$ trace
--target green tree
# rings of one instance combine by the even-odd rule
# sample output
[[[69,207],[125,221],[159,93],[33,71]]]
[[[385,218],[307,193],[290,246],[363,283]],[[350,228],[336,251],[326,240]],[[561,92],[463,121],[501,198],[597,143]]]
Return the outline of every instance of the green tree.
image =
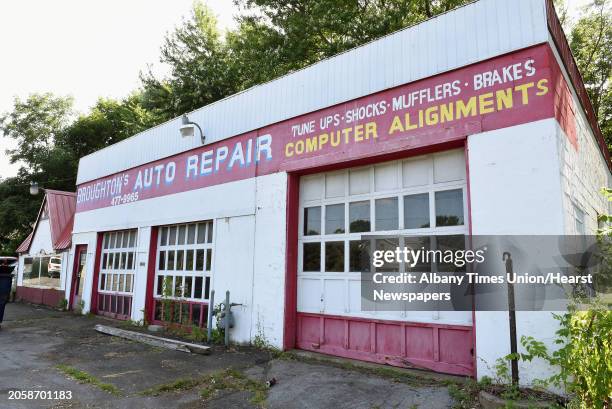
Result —
[[[196,1],[191,17],[169,34],[161,50],[161,62],[170,65],[170,75],[162,79],[156,78],[151,72],[141,75],[145,92],[145,107],[168,119],[198,108],[249,87],[265,82],[355,47],[465,3],[470,0],[370,0],[360,1],[312,0],[234,0],[244,12],[237,18],[239,27],[222,37],[218,31],[215,19],[205,5]]]
[[[75,189],[78,162],[81,157],[156,125],[160,121],[157,117],[143,108],[141,102],[142,96],[137,92],[122,100],[100,99],[87,115],[75,116],[72,110],[72,98],[59,97],[48,94],[33,94],[24,101],[16,98],[12,112],[0,116],[0,129],[4,137],[9,137],[17,140],[17,147],[7,152],[11,162],[22,164],[17,177],[0,180],[0,254],[13,254],[17,246],[31,232],[31,224],[35,219],[43,196],[34,197],[30,196],[28,186],[34,180],[43,188],[72,191]]]
[[[161,118],[168,119],[208,104],[234,93],[239,89],[229,62],[229,53],[217,27],[217,20],[209,8],[202,3],[196,2],[190,17],[165,38],[165,42],[161,48],[161,62],[169,65],[171,71],[169,78],[159,80],[149,71],[140,75],[144,88],[143,103],[145,107]]]
[[[570,20],[565,0],[554,0],[555,6],[561,22],[567,34],[570,46],[583,80],[597,119],[609,149],[612,153],[612,90],[610,86],[612,73],[612,13],[610,0],[593,0],[584,7],[581,14],[575,22]]]
[[[72,114],[72,97],[57,97],[49,93],[44,94],[32,94],[24,101],[18,98],[14,99],[14,109],[10,112],[0,116],[0,131],[4,137],[9,137],[17,140],[17,148],[7,151],[12,164],[21,161],[28,170],[36,172],[43,167],[50,159],[50,153],[55,145],[55,138],[64,131],[69,124]]]
[[[158,124],[161,120],[142,106],[142,93],[134,93],[123,100],[106,99],[100,98],[87,115],[81,115],[57,137],[57,144],[69,152],[75,165],[78,165],[78,161],[81,157],[132,136]]]
[[[610,84],[612,77],[612,14],[610,8],[610,0],[595,0],[590,4],[585,13],[577,22],[570,33],[570,42],[572,50],[594,109],[594,113],[597,118],[609,148],[612,152],[612,91]]]

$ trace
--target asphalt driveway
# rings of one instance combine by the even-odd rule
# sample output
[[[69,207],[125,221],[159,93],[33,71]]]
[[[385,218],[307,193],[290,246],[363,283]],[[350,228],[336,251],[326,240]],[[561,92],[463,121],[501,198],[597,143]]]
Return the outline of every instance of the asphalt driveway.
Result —
[[[443,381],[431,378],[428,373],[393,372],[376,366],[356,367],[338,360],[324,362],[302,354],[280,354],[249,348],[215,349],[212,354],[205,356],[162,349],[98,333],[93,329],[95,324],[113,325],[118,323],[100,317],[80,316],[25,304],[14,303],[7,306],[5,321],[0,332],[0,408],[244,408],[432,408],[451,408],[452,400]],[[46,391],[48,399],[42,399],[40,392],[37,399],[8,399],[25,394],[13,391]],[[276,384],[268,389],[266,381],[276,379]]]

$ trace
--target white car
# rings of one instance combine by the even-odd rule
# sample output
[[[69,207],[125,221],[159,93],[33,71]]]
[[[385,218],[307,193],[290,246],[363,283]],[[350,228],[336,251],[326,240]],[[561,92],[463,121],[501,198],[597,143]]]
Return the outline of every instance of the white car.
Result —
[[[61,257],[51,257],[49,261],[48,268],[48,276],[51,277],[57,277],[59,278],[61,271]]]

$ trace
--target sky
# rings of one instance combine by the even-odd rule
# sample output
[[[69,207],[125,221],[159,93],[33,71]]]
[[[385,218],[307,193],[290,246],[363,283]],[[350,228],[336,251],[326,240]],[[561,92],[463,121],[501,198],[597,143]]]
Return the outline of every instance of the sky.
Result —
[[[16,96],[22,99],[35,92],[51,92],[57,95],[72,95],[77,111],[84,113],[101,97],[122,98],[139,86],[139,72],[147,69],[147,64],[153,64],[154,72],[162,74],[165,70],[159,61],[159,49],[167,32],[180,24],[183,17],[188,16],[192,5],[192,0],[1,0],[0,4],[0,49],[4,58],[0,62],[0,114],[11,110]],[[233,17],[238,11],[232,0],[207,0],[208,4],[217,16],[221,30],[235,28]],[[15,176],[19,164],[10,164],[5,150],[15,147],[11,139],[0,136],[0,177]],[[571,16],[575,16],[578,10],[587,0],[566,0]]]

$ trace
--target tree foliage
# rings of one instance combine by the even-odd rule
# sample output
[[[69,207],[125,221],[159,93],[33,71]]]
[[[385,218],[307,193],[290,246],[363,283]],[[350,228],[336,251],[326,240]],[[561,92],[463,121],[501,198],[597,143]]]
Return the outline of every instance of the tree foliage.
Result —
[[[17,141],[17,147],[7,152],[8,159],[13,163],[22,164],[17,176],[0,181],[0,254],[13,254],[16,248],[30,232],[42,200],[42,195],[35,197],[29,195],[29,183],[35,181],[44,188],[71,191],[75,189],[76,176],[79,158],[155,125],[158,120],[153,114],[142,107],[140,94],[133,94],[121,101],[106,99],[100,99],[87,115],[76,116],[73,110],[71,98],[54,96],[50,94],[33,94],[25,100],[15,99],[13,111],[0,116],[0,130],[4,137],[10,137]]]
[[[593,105],[594,111],[610,150],[612,150],[612,89],[610,85],[612,78],[612,14],[610,8],[611,0],[596,0],[581,19],[577,22],[571,31],[570,38],[571,48],[582,76],[588,94]]]
[[[565,0],[554,0],[555,5],[562,24],[567,34],[570,46],[583,80],[586,89],[594,109],[595,114],[609,150],[612,152],[612,90],[611,86],[612,76],[612,0],[592,0],[585,5],[579,18],[574,22],[570,20],[566,5]]]

